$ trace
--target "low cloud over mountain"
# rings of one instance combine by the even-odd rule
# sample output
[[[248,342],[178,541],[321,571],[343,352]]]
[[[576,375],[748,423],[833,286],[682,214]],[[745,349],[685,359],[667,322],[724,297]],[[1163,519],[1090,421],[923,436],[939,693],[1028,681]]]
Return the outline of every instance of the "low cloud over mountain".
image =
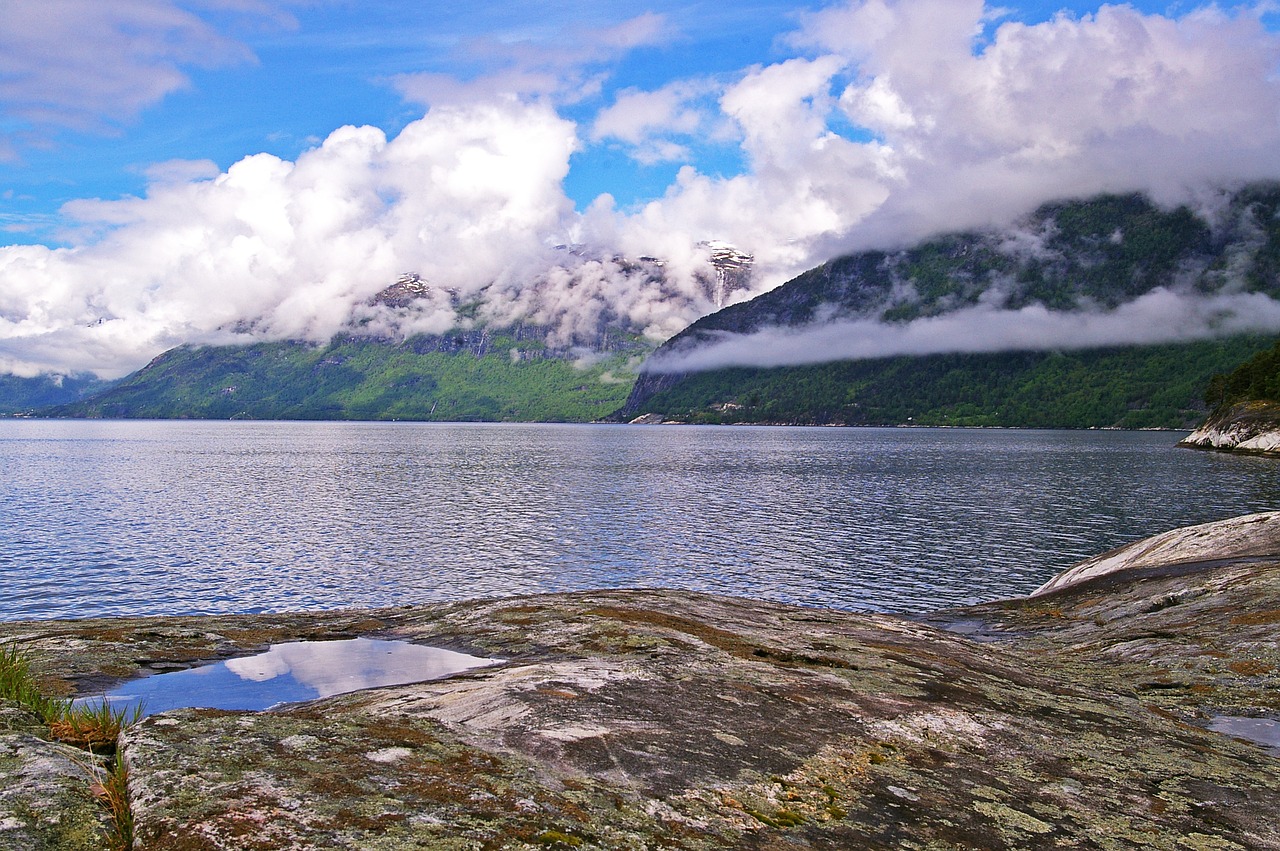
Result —
[[[592,82],[631,53],[679,39],[676,19],[653,14],[597,30],[599,49],[564,49],[556,62],[515,52],[467,80],[401,76],[393,84],[430,109],[393,136],[370,126],[342,126],[294,160],[254,153],[224,170],[210,163],[178,161],[155,167],[142,197],[72,200],[61,209],[65,247],[14,244],[0,249],[0,369],[18,373],[84,370],[120,376],[175,343],[288,338],[323,339],[348,325],[375,294],[408,270],[458,297],[375,318],[390,332],[441,332],[458,320],[457,304],[476,300],[493,320],[532,315],[570,334],[602,316],[662,340],[715,307],[696,275],[707,270],[703,239],[721,239],[755,256],[752,295],[852,249],[905,246],[931,233],[1009,223],[1046,199],[1143,190],[1159,203],[1207,206],[1205,188],[1280,176],[1280,38],[1264,25],[1265,7],[1226,10],[1212,5],[1177,16],[1146,14],[1122,5],[1027,26],[976,0],[851,0],[805,15],[768,61],[725,77],[681,79],[600,98]],[[1171,290],[1146,295],[1100,324],[1050,315],[1030,304],[1007,310],[985,305],[903,326],[852,325],[840,334],[849,354],[881,354],[981,338],[992,348],[1029,338],[1119,342],[1202,334],[1238,324],[1280,327],[1266,296],[1222,293],[1219,301],[1185,302]],[[666,191],[646,202],[622,207],[607,193],[578,210],[564,188],[578,158],[606,147],[644,163],[685,163]],[[22,75],[34,53],[24,48],[0,59],[0,104],[35,122],[49,77]],[[246,62],[233,39],[198,19],[129,24],[215,45],[210,61]],[[791,331],[753,341],[782,362],[829,340],[797,342]],[[126,100],[136,112],[183,83],[176,79]],[[175,70],[198,61],[185,43],[163,66]],[[63,105],[64,125],[94,106],[81,98]],[[63,50],[70,68],[84,34],[68,29]],[[664,260],[662,281],[634,261],[645,256]],[[85,25],[100,33],[123,24],[90,16]],[[7,157],[23,156],[20,138],[9,136]],[[80,4],[65,0],[54,10],[73,15]],[[573,255],[555,245],[585,246]]]

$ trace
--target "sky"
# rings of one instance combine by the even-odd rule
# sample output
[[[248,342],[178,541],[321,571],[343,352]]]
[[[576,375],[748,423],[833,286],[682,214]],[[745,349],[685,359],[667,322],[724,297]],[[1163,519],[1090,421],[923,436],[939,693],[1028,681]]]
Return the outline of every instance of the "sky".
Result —
[[[1209,187],[1280,176],[1280,19],[1276,4],[982,2],[978,0],[838,0],[834,2],[581,2],[450,4],[430,0],[0,0],[0,372],[126,374],[178,343],[299,337],[323,341],[402,272],[417,272],[440,292],[487,293],[491,301],[571,327],[610,311],[661,340],[712,308],[694,282],[704,240],[725,240],[756,256],[755,293],[852,249],[901,246],[938,231],[1003,224],[1050,199],[1142,190],[1164,204],[1195,200]],[[404,316],[371,318],[406,331],[443,331],[454,319],[446,299]],[[658,292],[608,258],[663,257],[674,283]],[[988,323],[1026,333],[1015,317],[974,316],[970,332]],[[847,328],[859,351],[878,352],[876,332]],[[588,247],[566,272],[566,243]]]

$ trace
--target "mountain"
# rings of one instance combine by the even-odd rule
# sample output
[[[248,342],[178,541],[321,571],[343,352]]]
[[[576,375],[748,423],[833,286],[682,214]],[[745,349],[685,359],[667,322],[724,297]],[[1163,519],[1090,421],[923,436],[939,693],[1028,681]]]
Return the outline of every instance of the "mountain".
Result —
[[[91,375],[47,375],[32,377],[21,377],[13,375],[0,375],[0,415],[22,414],[55,405],[67,404],[93,395],[109,387],[111,382],[101,380]]]
[[[647,414],[702,421],[860,422],[882,424],[927,420],[931,423],[1190,426],[1204,411],[1199,385],[1269,344],[1259,337],[1139,347],[1121,358],[1124,347],[1045,346],[1037,353],[1011,342],[1006,351],[948,354],[944,345],[927,357],[866,359],[829,357],[827,363],[785,366],[749,365],[770,340],[849,325],[857,331],[901,331],[917,321],[962,316],[1014,316],[1020,311],[1043,318],[1123,316],[1146,300],[1280,298],[1280,183],[1251,185],[1218,199],[1208,215],[1183,207],[1165,210],[1141,195],[1116,195],[1047,204],[1011,228],[945,235],[896,251],[867,251],[832,260],[763,295],[702,318],[668,341],[647,361],[626,404],[612,419],[627,420]],[[1035,387],[1077,376],[1056,388],[1060,395],[1104,370],[1123,370],[1107,380],[1115,402],[1085,418],[1069,403],[1056,412],[1031,402]],[[718,368],[716,353],[732,342],[736,358],[746,350],[748,365]],[[1152,381],[1166,384],[1171,397],[1156,405]],[[984,341],[954,340],[956,351],[981,349]],[[937,383],[945,379],[963,390],[949,400]],[[753,398],[774,401],[774,410],[750,403]],[[1130,410],[1151,410],[1152,415],[1129,415]],[[1142,327],[1133,327],[1134,339],[1142,339]]]
[[[164,353],[143,368],[92,398],[45,410],[51,416],[122,418],[325,419],[475,421],[592,421],[616,409],[625,399],[641,357],[652,348],[618,334],[609,340],[613,350],[582,354],[578,360],[547,350],[537,330],[482,328],[439,336],[417,336],[401,342],[358,336],[339,337],[324,345],[290,341],[237,346],[183,346]]]
[[[43,413],[54,416],[128,418],[352,419],[589,421],[606,415],[624,403],[641,362],[658,345],[642,321],[606,298],[618,284],[643,288],[647,298],[666,304],[672,315],[712,309],[751,284],[752,257],[726,243],[711,240],[696,246],[705,263],[688,275],[672,274],[660,258],[590,258],[580,246],[561,246],[566,264],[514,291],[500,281],[471,294],[434,286],[415,273],[407,273],[353,309],[344,330],[325,344],[293,340],[232,345],[179,346],[90,399],[51,399]],[[250,336],[259,332],[257,321],[242,321],[229,331]],[[433,333],[413,329],[443,326],[445,330]]]
[[[1162,286],[1202,292],[1260,292],[1280,299],[1280,184],[1255,184],[1231,195],[1213,224],[1185,206],[1164,211],[1142,195],[1107,195],[1088,200],[1048,203],[1010,229],[944,235],[898,251],[866,251],[832,260],[771,291],[698,320],[662,347],[663,356],[712,341],[721,333],[745,334],[768,327],[795,326],[854,317],[901,323],[983,304],[1015,310],[1035,303],[1059,312],[1090,307],[1114,308]]]
[[[528,287],[510,289],[502,281],[468,295],[433,286],[410,272],[356,308],[345,330],[323,345],[296,341],[176,348],[99,395],[49,410],[63,416],[314,418],[481,420],[626,421],[640,416],[698,422],[745,422],[1191,428],[1207,411],[1200,393],[1204,383],[1270,345],[1274,338],[1240,333],[1222,317],[1245,307],[1280,310],[1280,206],[1280,184],[1257,184],[1207,199],[1201,208],[1162,208],[1141,195],[1113,195],[1047,204],[1011,227],[946,235],[894,250],[866,251],[831,260],[772,291],[702,317],[658,348],[646,319],[655,303],[704,313],[751,286],[752,257],[723,242],[699,244],[706,265],[691,278],[670,271],[660,258],[591,258],[581,246],[563,246],[567,266]],[[1128,339],[1142,340],[1146,316],[1191,302],[1204,306],[1201,329],[1173,329],[1193,342],[1132,345],[1036,340],[1035,350],[996,339],[988,318],[1031,316],[1045,322],[1107,319]],[[844,353],[841,339],[922,328],[952,328],[950,342],[927,339],[924,356]],[[770,365],[770,340],[826,332],[802,354],[813,363]],[[645,292],[644,310],[611,298],[622,284],[627,293]],[[749,365],[718,368],[726,340]],[[235,332],[259,333],[250,321]]]

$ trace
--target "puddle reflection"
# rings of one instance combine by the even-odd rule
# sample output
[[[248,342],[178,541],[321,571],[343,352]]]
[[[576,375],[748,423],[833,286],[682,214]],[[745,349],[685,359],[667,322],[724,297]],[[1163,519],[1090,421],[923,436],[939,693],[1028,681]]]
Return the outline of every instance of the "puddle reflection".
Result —
[[[1208,726],[1211,730],[1236,738],[1245,739],[1261,746],[1274,755],[1280,756],[1280,723],[1273,719],[1230,716],[1218,716],[1213,719]]]
[[[282,703],[302,701],[370,688],[427,681],[479,667],[499,664],[502,660],[477,657],[453,651],[403,642],[358,638],[353,640],[296,642],[273,645],[267,652],[181,671],[154,675],[122,684],[104,697],[115,706],[130,709],[140,704],[143,716],[178,708],[191,707],[237,710],[263,710]]]

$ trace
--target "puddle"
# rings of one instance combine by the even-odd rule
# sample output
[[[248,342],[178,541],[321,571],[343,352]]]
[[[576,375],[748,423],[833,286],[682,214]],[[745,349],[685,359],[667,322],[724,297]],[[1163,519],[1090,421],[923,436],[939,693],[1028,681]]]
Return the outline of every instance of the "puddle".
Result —
[[[192,707],[234,710],[263,710],[281,704],[315,699],[370,688],[427,681],[479,667],[499,664],[502,660],[477,657],[448,650],[402,642],[359,638],[350,640],[294,642],[272,645],[268,651],[254,656],[236,658],[191,669],[155,675],[124,683],[104,696],[114,707],[129,709],[141,705],[143,716],[178,708]]]
[[[971,640],[982,643],[993,643],[1006,640],[1010,637],[1009,633],[998,631],[985,621],[978,619],[958,619],[934,622],[934,624],[949,632],[961,635]]]
[[[1208,729],[1236,738],[1245,739],[1261,746],[1273,755],[1280,756],[1280,722],[1267,718],[1257,718],[1230,716],[1217,716],[1209,723]]]

